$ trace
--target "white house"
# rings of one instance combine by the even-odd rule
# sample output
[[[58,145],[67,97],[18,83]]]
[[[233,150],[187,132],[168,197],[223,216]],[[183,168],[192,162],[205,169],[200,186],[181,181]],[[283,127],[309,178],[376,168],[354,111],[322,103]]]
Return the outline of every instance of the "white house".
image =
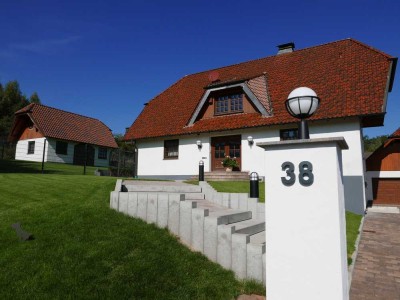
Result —
[[[344,136],[350,148],[343,152],[343,168],[346,209],[360,214],[364,212],[366,205],[362,133],[363,127],[382,126],[384,118],[388,93],[392,87],[397,59],[370,47],[353,39],[347,39],[322,45],[294,51],[294,43],[281,45],[277,55],[185,76],[148,103],[125,135],[125,140],[134,142],[138,150],[138,177],[150,176],[183,178],[198,174],[198,162],[203,159],[206,173],[223,170],[221,162],[225,156],[236,157],[241,171],[258,172],[261,177],[265,175],[263,149],[257,147],[257,143],[297,138],[297,120],[289,115],[285,107],[285,101],[292,90],[304,86],[313,89],[320,98],[320,107],[310,119],[309,124],[311,138]]]
[[[15,121],[9,137],[11,141],[17,142],[16,148],[15,159],[18,160],[54,162],[84,165],[86,160],[86,165],[104,167],[108,166],[110,153],[111,149],[118,147],[109,128],[99,120],[50,107],[43,105],[33,103],[25,107],[15,113]]]

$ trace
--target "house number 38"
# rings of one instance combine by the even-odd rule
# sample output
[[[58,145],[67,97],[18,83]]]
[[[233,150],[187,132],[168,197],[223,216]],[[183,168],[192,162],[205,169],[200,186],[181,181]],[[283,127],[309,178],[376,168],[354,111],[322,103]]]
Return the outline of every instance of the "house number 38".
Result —
[[[306,161],[302,161],[299,165],[299,181],[302,186],[310,186],[314,183],[313,167],[311,163],[311,162]],[[292,186],[295,182],[296,181],[295,168],[292,162],[285,162],[281,165],[282,169],[282,171],[286,171],[286,176],[281,178],[282,183],[286,186]]]

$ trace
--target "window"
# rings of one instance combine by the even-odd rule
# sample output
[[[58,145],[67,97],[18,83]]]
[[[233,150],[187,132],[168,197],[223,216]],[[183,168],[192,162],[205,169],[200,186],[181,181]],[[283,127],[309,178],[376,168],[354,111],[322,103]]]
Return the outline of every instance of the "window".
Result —
[[[179,151],[178,152],[179,146],[179,140],[177,139],[175,140],[165,140],[164,143],[164,159],[177,159]]]
[[[243,94],[232,94],[230,95],[226,95],[217,97],[215,103],[215,114],[217,115],[222,114],[226,114],[239,112],[243,112]]]
[[[68,149],[68,143],[66,142],[60,141],[56,141],[56,154],[58,154],[67,155]]]
[[[29,141],[28,144],[28,149],[27,154],[34,154],[35,145],[35,141]]]
[[[229,145],[229,155],[232,159],[234,157],[236,158],[240,158],[240,142],[230,142]]]
[[[215,158],[225,158],[225,143],[223,142],[219,143],[216,143],[215,146]]]
[[[107,159],[107,148],[99,147],[98,150],[98,159]]]
[[[280,130],[280,139],[283,140],[293,140],[298,139],[298,129],[283,129],[285,130]]]

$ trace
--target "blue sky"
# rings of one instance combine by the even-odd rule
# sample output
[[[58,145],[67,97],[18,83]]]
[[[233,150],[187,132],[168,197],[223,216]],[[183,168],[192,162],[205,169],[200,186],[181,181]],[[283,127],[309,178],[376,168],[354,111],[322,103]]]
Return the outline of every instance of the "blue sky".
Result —
[[[180,78],[188,74],[276,54],[276,45],[293,41],[299,49],[352,37],[394,56],[399,56],[400,42],[400,1],[395,0],[381,1],[242,1],[53,1],[1,1],[0,16],[1,39],[0,50],[0,82],[4,84],[10,80],[18,80],[22,90],[28,96],[37,90],[43,104],[100,119],[116,133],[123,133],[126,127],[130,126],[142,109],[143,105]],[[391,133],[400,126],[400,74],[396,75],[393,91],[389,95],[385,126],[365,130],[365,134],[372,136]]]

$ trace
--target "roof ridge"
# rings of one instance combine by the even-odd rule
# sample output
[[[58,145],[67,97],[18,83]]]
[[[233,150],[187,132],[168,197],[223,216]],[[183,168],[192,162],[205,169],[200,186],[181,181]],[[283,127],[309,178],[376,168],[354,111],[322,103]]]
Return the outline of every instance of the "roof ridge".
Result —
[[[95,118],[80,114],[72,112],[57,108],[46,105],[41,104],[37,103],[32,103],[28,105],[34,104],[32,106],[32,107],[36,106],[40,106],[55,110],[62,112],[71,114],[82,117],[94,120],[101,122],[103,122],[96,118]],[[105,125],[104,122],[103,124]]]
[[[330,42],[323,43],[321,44],[303,48],[292,52],[286,53],[284,53],[285,55],[297,53],[302,51],[309,50],[315,48],[329,45],[346,41],[351,41],[356,43],[368,49],[378,53],[390,59],[393,58],[393,57],[379,50],[361,42],[353,38],[348,37],[350,38],[345,38]],[[229,65],[224,66],[211,69],[197,72],[187,75],[183,76],[182,78],[190,76],[214,71],[222,69],[239,65],[253,62],[278,56],[278,54],[273,54],[275,55],[270,55],[259,58],[253,59],[246,61]]]

